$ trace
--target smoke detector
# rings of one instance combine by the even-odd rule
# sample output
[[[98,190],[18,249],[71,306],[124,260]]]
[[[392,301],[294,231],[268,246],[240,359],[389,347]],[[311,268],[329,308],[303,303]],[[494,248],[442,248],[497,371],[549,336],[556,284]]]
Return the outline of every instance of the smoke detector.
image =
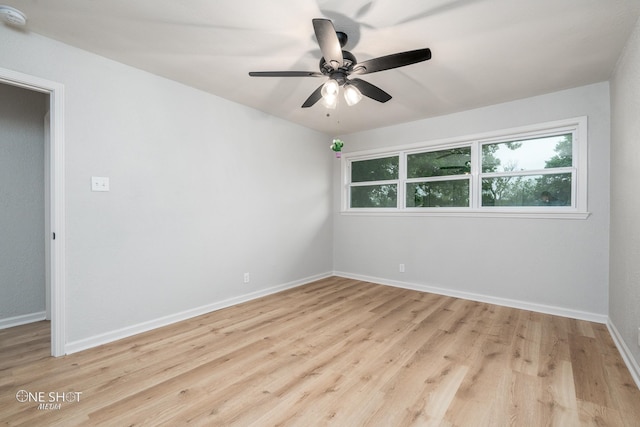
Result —
[[[27,19],[25,14],[18,10],[12,7],[4,5],[0,5],[0,19],[4,20],[5,22],[9,24],[18,26],[22,26],[26,25]]]

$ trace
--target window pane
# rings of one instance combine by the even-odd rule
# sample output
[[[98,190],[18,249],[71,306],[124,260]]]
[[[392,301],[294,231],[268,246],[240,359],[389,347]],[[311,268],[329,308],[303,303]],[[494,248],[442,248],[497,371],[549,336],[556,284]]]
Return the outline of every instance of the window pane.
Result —
[[[412,178],[442,176],[466,174],[470,173],[471,157],[471,147],[462,147],[458,148],[431,152],[412,154],[407,156],[407,177]]]
[[[351,182],[364,182],[369,181],[392,180],[398,179],[399,161],[399,156],[394,156],[392,157],[381,158],[359,161],[354,161],[351,165]]]
[[[571,173],[558,174],[486,178],[482,180],[482,206],[571,206]]]
[[[406,207],[469,207],[469,179],[461,179],[449,181],[438,181],[418,183],[408,183],[406,187]]]
[[[572,133],[562,135],[533,139],[482,145],[482,172],[494,172],[515,171],[534,170],[572,166]]]
[[[397,185],[393,184],[387,185],[356,186],[351,187],[351,202],[350,206],[353,208],[397,208]]]

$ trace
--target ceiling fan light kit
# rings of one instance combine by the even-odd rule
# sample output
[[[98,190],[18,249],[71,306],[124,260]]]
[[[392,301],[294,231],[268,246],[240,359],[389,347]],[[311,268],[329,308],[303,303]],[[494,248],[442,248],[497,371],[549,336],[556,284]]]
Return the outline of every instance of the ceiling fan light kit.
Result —
[[[313,19],[312,21],[316,37],[322,53],[319,66],[321,72],[301,71],[283,71],[249,72],[250,77],[321,77],[325,76],[330,79],[314,91],[303,104],[301,108],[307,108],[312,106],[322,99],[324,105],[328,108],[336,108],[340,87],[344,87],[344,97],[349,106],[355,105],[365,96],[382,103],[389,101],[392,97],[380,88],[359,78],[349,78],[351,74],[359,75],[368,74],[409,65],[425,61],[431,59],[431,51],[427,48],[420,49],[393,54],[364,61],[359,63],[352,53],[342,49],[347,41],[347,34],[336,31],[330,19]]]

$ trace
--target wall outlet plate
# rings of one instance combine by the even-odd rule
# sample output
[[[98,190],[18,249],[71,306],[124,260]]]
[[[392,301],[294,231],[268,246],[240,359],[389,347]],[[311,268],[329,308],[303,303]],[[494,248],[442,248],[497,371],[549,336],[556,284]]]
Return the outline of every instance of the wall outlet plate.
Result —
[[[109,184],[109,179],[108,177],[104,177],[92,176],[91,179],[91,191],[98,192],[106,192],[110,191]]]

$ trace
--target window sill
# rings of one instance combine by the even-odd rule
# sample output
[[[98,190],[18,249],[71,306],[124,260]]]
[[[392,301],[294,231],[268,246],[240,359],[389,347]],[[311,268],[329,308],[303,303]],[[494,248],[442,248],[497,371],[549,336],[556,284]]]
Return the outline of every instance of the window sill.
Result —
[[[348,211],[341,211],[340,214],[347,216],[373,216],[396,217],[452,217],[495,218],[514,218],[537,219],[556,219],[585,220],[592,214],[589,212],[580,212],[576,211],[564,212],[558,211],[550,212],[516,211],[494,210],[491,211],[487,210],[480,211],[476,210],[441,210],[425,212],[424,211],[402,210],[404,211],[396,210],[392,211],[388,210],[352,210]]]

